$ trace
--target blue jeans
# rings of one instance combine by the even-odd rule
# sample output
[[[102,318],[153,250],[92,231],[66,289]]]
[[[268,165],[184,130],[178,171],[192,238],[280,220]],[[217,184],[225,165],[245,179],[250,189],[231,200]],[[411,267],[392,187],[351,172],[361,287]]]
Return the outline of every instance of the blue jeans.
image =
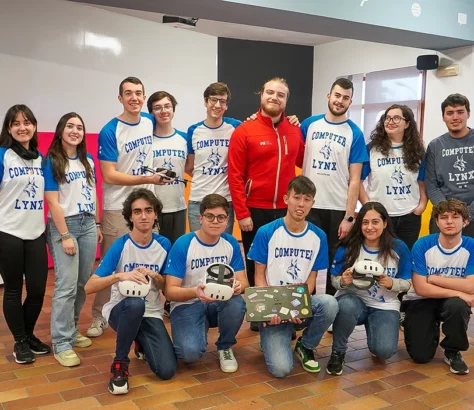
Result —
[[[189,201],[188,206],[188,220],[191,233],[192,232],[199,230],[201,226],[199,222],[200,208],[201,201]],[[229,220],[225,232],[232,235],[233,231],[234,223],[234,210],[233,205],[231,201],[229,201]]]
[[[209,327],[218,327],[219,331],[219,337],[216,343],[218,350],[223,350],[231,347],[236,344],[236,336],[242,324],[245,312],[245,303],[241,295],[237,295],[226,301],[205,303],[198,301],[191,304],[180,305],[173,309],[170,316],[172,335],[175,348],[176,356],[188,363],[196,361],[206,352],[207,344],[207,332]]]
[[[50,252],[54,262],[55,276],[54,292],[52,300],[51,325],[51,330],[53,349],[56,354],[72,348],[73,341],[78,332],[77,327],[79,316],[86,298],[84,287],[92,273],[97,247],[97,230],[95,222],[95,216],[90,214],[81,214],[65,218],[68,229],[75,244],[76,250],[76,255],[67,255],[63,250],[62,243],[58,242],[60,235],[52,219],[48,219],[47,230],[47,240]]]
[[[145,310],[145,301],[141,298],[130,298],[124,299],[112,308],[108,323],[117,332],[116,343],[116,355],[113,361],[121,361],[130,362],[128,357],[132,343],[136,340],[144,348],[145,358],[151,369],[155,375],[164,380],[172,379],[176,371],[177,363],[172,343],[162,320],[158,318],[150,317],[143,317]]]
[[[287,376],[293,368],[293,354],[291,345],[292,330],[294,326],[297,330],[305,328],[301,341],[304,346],[309,349],[314,349],[319,343],[324,333],[333,322],[338,312],[338,304],[335,298],[330,295],[323,294],[311,296],[311,302],[313,317],[305,320],[299,325],[295,325],[288,323],[272,326],[260,326],[260,334],[261,344],[268,370],[274,376],[280,378]]]
[[[357,295],[351,294],[346,294],[337,298],[339,306],[339,311],[333,325],[333,350],[342,353],[346,353],[347,347],[348,339],[356,326],[364,324],[367,332],[367,340],[369,351],[377,357],[384,360],[388,359],[396,353],[398,345],[399,333],[399,311],[393,310],[385,310],[369,307]]]

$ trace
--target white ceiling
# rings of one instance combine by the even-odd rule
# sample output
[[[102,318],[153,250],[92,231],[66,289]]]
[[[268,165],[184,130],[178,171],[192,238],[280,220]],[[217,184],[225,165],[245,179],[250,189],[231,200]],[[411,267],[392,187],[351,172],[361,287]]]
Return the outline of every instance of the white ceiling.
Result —
[[[199,19],[195,28],[188,29],[201,33],[219,37],[259,41],[264,41],[293,44],[309,46],[314,46],[339,40],[341,40],[341,38],[298,32],[240,24],[225,22]],[[163,24],[162,21],[163,14],[151,12],[120,8],[105,6],[97,6],[89,4],[91,6],[118,13],[156,22]]]

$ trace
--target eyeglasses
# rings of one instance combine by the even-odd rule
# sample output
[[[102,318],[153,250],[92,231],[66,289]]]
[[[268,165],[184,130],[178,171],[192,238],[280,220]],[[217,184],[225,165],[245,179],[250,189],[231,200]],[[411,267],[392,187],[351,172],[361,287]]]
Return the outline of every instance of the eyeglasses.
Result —
[[[161,112],[164,111],[172,111],[173,107],[171,104],[167,104],[169,105],[161,106],[155,106],[153,107],[153,111]]]
[[[407,120],[403,117],[397,115],[392,117],[390,116],[385,116],[384,122],[387,124],[389,124],[392,120],[394,124],[399,124],[401,120],[402,120],[406,121]]]
[[[224,222],[227,220],[228,216],[224,214],[215,215],[210,213],[206,213],[202,216],[209,222],[213,222],[217,217],[217,221],[220,223]]]
[[[209,97],[208,100],[211,104],[213,106],[217,104],[217,102],[219,102],[221,106],[227,106],[228,102],[226,99],[221,99],[213,97]]]

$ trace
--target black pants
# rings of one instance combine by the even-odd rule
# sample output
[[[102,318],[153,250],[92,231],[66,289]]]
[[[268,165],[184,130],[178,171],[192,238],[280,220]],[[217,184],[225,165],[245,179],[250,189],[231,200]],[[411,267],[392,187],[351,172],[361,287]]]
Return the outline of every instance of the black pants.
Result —
[[[38,238],[33,240],[24,240],[0,231],[0,270],[4,283],[4,291],[3,308],[5,320],[16,342],[20,341],[33,334],[34,328],[42,308],[46,285],[48,268],[45,238],[43,234]],[[22,305],[23,274],[25,275],[26,289],[26,299]]]
[[[163,236],[170,240],[172,244],[181,236],[185,234],[186,230],[186,209],[174,212],[166,213],[161,213],[158,218],[159,220],[159,233]]]
[[[255,266],[253,261],[248,259],[247,256],[257,231],[260,227],[286,215],[286,208],[280,209],[269,209],[249,208],[249,209],[253,223],[253,231],[242,231],[242,242],[246,259],[247,275],[250,286],[255,286]]]
[[[333,295],[336,293],[336,289],[332,286],[331,281],[330,267],[339,244],[338,232],[339,226],[345,215],[345,211],[329,210],[312,208],[306,219],[321,229],[326,233],[327,237],[329,253],[329,266],[327,271],[326,290],[326,294]]]
[[[467,236],[474,238],[474,220],[472,220],[462,231],[462,235]],[[440,232],[435,220],[432,218],[430,219],[429,230],[430,234],[436,233]]]
[[[416,215],[412,213],[409,214],[395,217],[391,217],[391,219],[396,236],[406,244],[411,251],[414,244],[418,239],[421,227],[421,215]]]
[[[445,336],[440,345],[444,350],[462,351],[466,351],[469,347],[467,332],[471,312],[471,308],[461,299],[457,297],[442,299],[424,299],[403,301],[402,309],[406,314],[404,322],[404,332],[407,351],[414,362],[419,363],[426,363],[432,360],[436,352],[440,337],[440,322],[442,322],[442,331]]]

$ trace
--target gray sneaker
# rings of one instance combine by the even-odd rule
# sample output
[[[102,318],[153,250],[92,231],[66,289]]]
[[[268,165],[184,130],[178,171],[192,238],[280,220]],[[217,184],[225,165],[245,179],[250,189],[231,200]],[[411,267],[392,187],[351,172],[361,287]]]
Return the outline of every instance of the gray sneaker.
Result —
[[[102,335],[103,334],[103,330],[107,328],[108,326],[107,322],[101,317],[97,317],[99,318],[94,318],[92,323],[88,330],[87,329],[86,336],[89,337],[98,337]]]

